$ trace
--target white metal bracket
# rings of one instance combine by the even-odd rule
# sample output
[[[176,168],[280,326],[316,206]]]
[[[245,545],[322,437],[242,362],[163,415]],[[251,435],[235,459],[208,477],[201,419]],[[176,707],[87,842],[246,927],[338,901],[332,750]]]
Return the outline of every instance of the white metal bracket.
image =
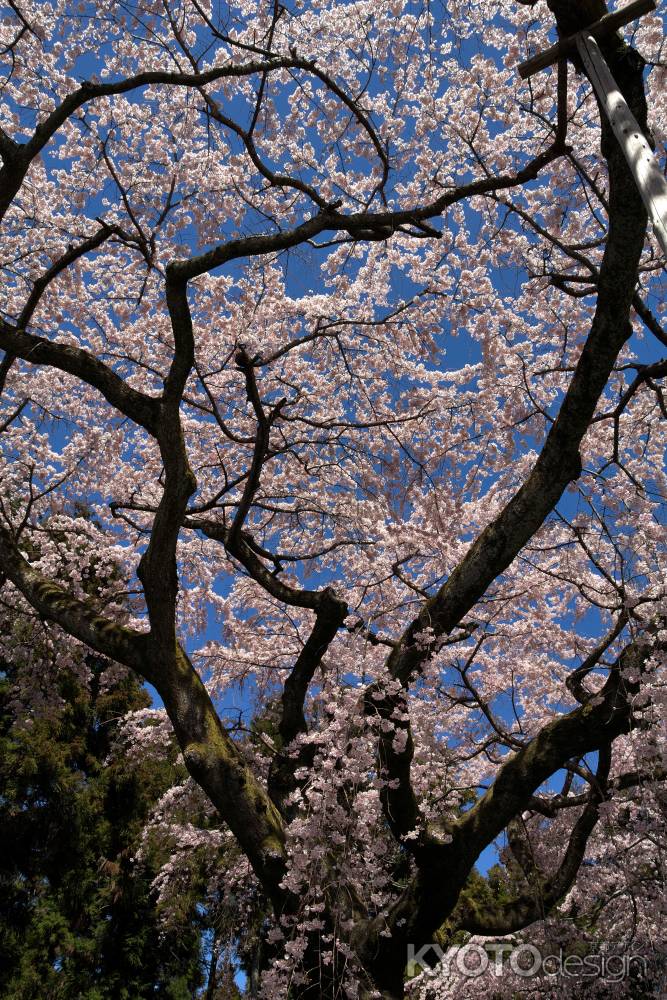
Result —
[[[576,36],[577,47],[588,76],[622,149],[650,218],[657,239],[667,256],[667,181],[649,143],[623,97],[595,39],[590,33],[582,32]]]

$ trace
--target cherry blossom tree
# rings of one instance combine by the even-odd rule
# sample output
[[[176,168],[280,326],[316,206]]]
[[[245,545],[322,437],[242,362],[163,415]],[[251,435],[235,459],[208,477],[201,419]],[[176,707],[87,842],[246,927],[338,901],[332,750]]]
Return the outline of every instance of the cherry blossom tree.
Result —
[[[22,617],[42,632],[39,649],[89,649],[134,671],[159,692],[165,716],[127,720],[128,739],[142,754],[174,733],[192,781],[169,799],[204,793],[217,813],[230,864],[224,878],[262,945],[254,991],[266,997],[404,997],[406,989],[465,997],[489,986],[451,978],[405,985],[408,949],[470,933],[484,940],[534,927],[534,940],[585,925],[611,945],[653,948],[664,937],[665,765],[665,478],[667,341],[660,287],[665,264],[622,154],[579,65],[520,81],[517,62],[606,13],[603,2],[483,0],[295,0],[291,3],[205,0],[18,0],[2,5],[3,111],[0,133],[2,230],[0,568],[4,657],[20,642]],[[662,154],[667,123],[661,20],[654,14],[600,44],[634,115]],[[503,893],[475,895],[469,878],[482,851],[500,843],[508,881]],[[226,712],[226,697],[243,690],[255,722]],[[202,844],[200,832],[183,828],[178,850]],[[167,800],[154,823],[170,823]]]

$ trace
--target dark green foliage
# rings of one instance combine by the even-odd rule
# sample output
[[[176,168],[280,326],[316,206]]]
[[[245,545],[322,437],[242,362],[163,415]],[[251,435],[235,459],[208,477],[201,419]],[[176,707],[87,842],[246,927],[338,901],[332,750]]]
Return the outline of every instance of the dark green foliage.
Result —
[[[105,661],[89,656],[92,679],[86,686],[70,674],[59,675],[60,706],[28,720],[13,704],[17,668],[5,663],[0,674],[0,995],[7,1000],[140,1000],[145,997],[190,1000],[203,982],[203,929],[196,898],[187,899],[181,925],[172,931],[161,926],[150,885],[164,859],[151,852],[139,862],[134,860],[144,822],[155,802],[179,777],[175,754],[137,759],[110,753],[121,717],[128,711],[148,706],[149,697],[132,676],[113,667],[113,684],[104,684]]]

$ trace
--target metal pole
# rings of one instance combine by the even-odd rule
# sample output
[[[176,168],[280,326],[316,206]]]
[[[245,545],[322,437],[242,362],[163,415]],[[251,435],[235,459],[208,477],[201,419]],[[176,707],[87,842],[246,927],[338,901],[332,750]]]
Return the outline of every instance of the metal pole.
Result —
[[[620,91],[594,37],[583,32],[576,36],[577,47],[590,79],[623,151],[651,220],[656,237],[667,256],[667,181],[649,144]]]

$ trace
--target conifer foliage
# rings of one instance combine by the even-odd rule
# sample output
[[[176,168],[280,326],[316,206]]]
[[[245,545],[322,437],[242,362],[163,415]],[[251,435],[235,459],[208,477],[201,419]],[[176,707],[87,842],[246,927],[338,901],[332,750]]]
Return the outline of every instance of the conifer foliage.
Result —
[[[160,918],[152,883],[159,870],[161,860],[149,851],[138,861],[143,828],[159,797],[179,779],[178,770],[170,756],[142,761],[113,752],[119,726],[126,713],[146,708],[150,698],[127,670],[109,672],[110,663],[92,654],[86,659],[91,675],[87,687],[66,670],[55,677],[60,704],[41,715],[19,711],[15,698],[18,667],[4,662],[0,687],[0,993],[6,1000],[55,1000],[75,997],[79,1000],[138,1000],[150,997],[189,1000],[203,980],[203,922],[199,923],[191,894],[178,927],[165,925]]]

